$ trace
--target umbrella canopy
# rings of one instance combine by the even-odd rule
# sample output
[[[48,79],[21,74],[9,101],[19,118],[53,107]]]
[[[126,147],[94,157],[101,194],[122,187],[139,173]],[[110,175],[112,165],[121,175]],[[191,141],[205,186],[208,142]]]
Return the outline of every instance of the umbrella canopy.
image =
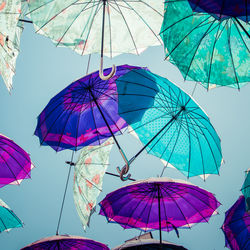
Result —
[[[12,88],[12,79],[15,73],[16,60],[19,53],[20,38],[22,31],[22,26],[18,21],[21,15],[21,0],[15,0],[11,1],[1,1],[0,6],[0,73],[9,92]]]
[[[85,230],[87,225],[89,225],[90,215],[94,212],[97,201],[97,198],[102,190],[103,178],[104,175],[109,163],[109,157],[113,144],[113,139],[111,138],[105,142],[101,145],[95,146],[88,146],[83,148],[81,152],[80,156],[75,166],[74,183],[74,199],[76,208],[84,229]]]
[[[250,170],[249,168],[246,172],[246,178],[241,189],[242,192],[244,196],[246,201],[247,209],[248,211],[250,208]]]
[[[228,86],[238,89],[250,81],[250,73],[249,69],[250,59],[250,43],[249,34],[250,28],[248,24],[243,21],[233,17],[221,18],[219,19],[213,15],[205,13],[194,12],[190,5],[188,0],[170,0],[165,3],[166,10],[160,34],[163,40],[167,58],[177,66],[183,75],[185,79],[199,82],[207,89],[218,86]],[[222,1],[224,5],[227,1]]]
[[[150,179],[134,182],[132,184],[125,186],[110,193],[100,202],[100,214],[107,217],[108,222],[115,222],[120,224],[124,229],[135,228],[145,231],[155,230],[158,229],[166,231],[177,230],[177,228],[189,228],[194,224],[202,222],[207,222],[212,215],[217,213],[216,209],[221,205],[211,193],[198,187],[183,181],[172,180],[168,178],[150,178]]]
[[[109,248],[105,245],[99,242],[86,238],[78,236],[64,235],[56,235],[50,237],[44,238],[33,243],[21,249],[22,250],[42,250],[46,249],[61,250],[76,250],[74,249],[81,250],[94,250],[92,249],[99,250],[108,250]]]
[[[150,250],[154,249],[177,250],[187,250],[187,249],[179,245],[174,244],[163,240],[161,246],[160,243],[158,240],[153,239],[151,232],[148,233],[144,234],[143,234],[137,237],[135,237],[129,240],[126,240],[125,243],[112,249],[113,250],[127,249],[136,250]]]
[[[127,126],[126,122],[118,115],[117,90],[115,80],[125,73],[137,67],[123,65],[117,67],[117,75],[111,79],[105,81],[99,78],[99,73],[98,71],[88,75],[74,82],[67,87],[50,100],[50,101],[38,117],[38,121],[35,133],[39,138],[42,145],[50,145],[55,151],[60,151],[65,149],[78,150],[85,146],[92,145],[99,145],[115,134],[120,134],[122,129]],[[106,69],[105,72],[111,71],[110,69]]]
[[[250,13],[250,7],[249,3],[248,5],[246,0],[236,0],[232,1],[228,0],[188,0],[189,3],[191,7],[195,12],[199,12],[203,13],[205,12],[215,16],[215,18],[222,19],[220,18],[225,19],[229,17],[232,17],[239,18],[247,22],[248,22]]]
[[[158,35],[160,30],[160,26],[163,19],[163,13],[164,7],[162,1],[148,0],[117,1],[113,0],[92,1],[86,0],[77,1],[73,0],[53,0],[51,1],[43,0],[37,1],[29,1],[30,16],[37,32],[48,37],[58,45],[69,47],[78,53],[82,55],[98,52],[101,52],[101,59],[104,55],[112,57],[124,53],[128,53],[139,54],[149,46],[161,45],[161,41]],[[113,67],[111,76],[116,72]],[[104,34],[106,37],[106,41],[104,44]]]
[[[172,165],[180,171],[186,176],[190,177],[200,175],[205,178],[208,174],[218,174],[222,160],[222,156],[220,140],[207,115],[195,101],[186,93],[168,80],[147,70],[140,69],[129,72],[116,80],[119,99],[119,114],[130,125],[136,133],[144,146],[137,154],[128,161],[130,165],[145,148],[150,153],[166,161],[168,165]],[[141,113],[143,109],[144,113]]]
[[[226,245],[229,248],[233,250],[245,250],[250,249],[250,215],[246,210],[246,208],[244,196],[240,196],[239,198],[231,208],[227,211],[225,215],[225,220],[222,229],[225,235]]]
[[[30,173],[33,167],[33,165],[29,156],[23,149],[14,142],[5,136],[0,134],[0,187],[2,187],[9,184],[18,185],[20,184],[23,179],[27,179],[32,177]]]
[[[7,204],[0,199],[0,232],[7,231],[8,231],[13,228],[15,228],[22,227],[23,225],[21,221],[9,207]]]

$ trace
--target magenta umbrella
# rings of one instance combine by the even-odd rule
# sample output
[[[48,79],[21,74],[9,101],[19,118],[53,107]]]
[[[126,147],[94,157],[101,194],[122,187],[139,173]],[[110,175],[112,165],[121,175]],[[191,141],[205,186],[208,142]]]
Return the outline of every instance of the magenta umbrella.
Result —
[[[33,167],[31,160],[27,152],[26,152],[19,146],[14,142],[7,137],[3,135],[0,134],[0,188],[4,186],[9,184],[18,185],[20,184],[22,180],[26,179],[31,178],[30,172]]]
[[[150,178],[150,179],[134,182],[110,193],[100,202],[101,209],[99,214],[106,216],[108,222],[115,222],[120,224],[124,229],[135,228],[145,231],[160,229],[160,241],[162,243],[161,230],[168,231],[175,230],[178,236],[177,228],[189,228],[194,224],[202,222],[207,222],[212,215],[217,213],[216,209],[221,205],[216,199],[213,194],[196,186],[181,180],[174,180],[167,178]]]
[[[109,249],[105,244],[86,238],[78,236],[64,235],[56,235],[50,237],[44,238],[33,243],[21,249],[22,250],[42,250],[46,249],[61,250],[91,250],[95,249],[96,250],[107,250]]]

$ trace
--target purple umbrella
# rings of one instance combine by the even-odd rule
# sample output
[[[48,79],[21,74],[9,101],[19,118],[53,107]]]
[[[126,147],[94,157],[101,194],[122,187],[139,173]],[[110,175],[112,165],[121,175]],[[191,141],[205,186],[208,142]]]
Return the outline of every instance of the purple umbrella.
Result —
[[[246,250],[250,249],[250,213],[246,211],[246,207],[245,200],[244,196],[240,196],[239,198],[231,208],[226,212],[224,224],[223,223],[222,229],[225,235],[226,245],[229,248],[233,250]]]
[[[9,184],[19,185],[23,179],[26,179],[31,178],[30,172],[33,167],[31,160],[28,154],[19,146],[14,142],[5,136],[0,134],[0,187],[2,187]]]
[[[218,211],[216,211],[220,204],[216,199],[213,194],[196,186],[186,182],[178,180],[178,181],[167,178],[151,178],[149,179],[135,182],[110,193],[100,203],[101,209],[99,214],[106,216],[108,222],[114,222],[119,223],[124,229],[135,228],[145,231],[160,229],[160,242],[162,241],[161,236],[161,230],[168,231],[175,229],[178,235],[177,228],[189,228],[194,224],[202,222],[208,222],[209,218]]]
[[[92,249],[99,250],[108,250],[109,248],[105,245],[99,242],[86,238],[78,236],[64,235],[57,235],[45,238],[44,238],[33,243],[21,249],[22,250],[42,250],[46,249],[61,250],[94,250]]]

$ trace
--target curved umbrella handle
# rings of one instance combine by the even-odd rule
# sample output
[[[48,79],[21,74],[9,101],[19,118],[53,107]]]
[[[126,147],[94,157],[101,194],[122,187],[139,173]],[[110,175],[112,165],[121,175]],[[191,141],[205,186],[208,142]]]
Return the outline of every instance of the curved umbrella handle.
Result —
[[[129,174],[126,176],[123,175],[127,174],[128,170],[129,170],[129,166],[127,164],[121,169],[121,171],[119,167],[116,168],[118,173],[120,174],[120,179],[123,181],[127,181],[131,176],[131,174]]]
[[[116,66],[114,65],[113,64],[111,72],[107,75],[104,75],[103,72],[103,57],[101,57],[100,68],[99,73],[99,77],[103,80],[108,80],[114,76],[116,72]]]

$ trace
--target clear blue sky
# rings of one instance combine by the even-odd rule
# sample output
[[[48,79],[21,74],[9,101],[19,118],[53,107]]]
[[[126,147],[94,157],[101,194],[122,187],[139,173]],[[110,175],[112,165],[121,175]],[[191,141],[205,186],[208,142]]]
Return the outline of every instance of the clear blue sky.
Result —
[[[69,49],[55,47],[50,40],[35,33],[31,25],[26,24],[21,40],[21,51],[17,61],[16,74],[14,78],[14,88],[10,96],[0,78],[0,132],[12,139],[27,151],[36,167],[32,172],[32,180],[26,180],[19,186],[8,186],[0,189],[0,197],[11,207],[24,223],[24,227],[12,230],[8,233],[4,232],[0,234],[0,248],[4,250],[19,249],[32,242],[44,237],[50,236],[55,234],[68,168],[63,162],[70,159],[71,151],[63,151],[57,154],[50,147],[40,146],[38,138],[33,135],[36,125],[36,118],[51,98],[61,90],[73,81],[85,75],[87,60],[87,56],[81,57]],[[225,161],[221,168],[220,176],[210,176],[205,183],[199,177],[188,179],[193,183],[215,194],[217,198],[222,204],[219,210],[220,215],[214,216],[209,222],[197,225],[190,230],[180,230],[180,239],[177,238],[175,232],[163,233],[163,239],[179,244],[183,244],[186,248],[194,250],[219,250],[224,249],[224,236],[220,228],[224,220],[224,213],[236,200],[240,194],[240,190],[244,177],[244,171],[249,168],[250,160],[250,118],[249,114],[250,100],[250,84],[239,90],[229,88],[218,88],[207,92],[202,86],[198,86],[195,92],[194,97],[207,113],[210,118],[222,141],[222,148]],[[119,225],[107,224],[106,219],[96,213],[92,216],[90,227],[86,232],[83,231],[73,201],[73,176],[72,174],[66,199],[60,230],[61,234],[79,235],[97,240],[107,244],[111,248],[140,233],[137,229],[123,230]],[[183,82],[183,78],[177,68],[164,60],[163,46],[149,49],[140,56],[128,55],[123,55],[110,60],[105,57],[105,63],[107,67],[114,63],[118,65],[127,63],[132,65],[147,66],[153,72],[166,77],[190,93],[195,85],[191,82]],[[132,176],[137,179],[143,179],[160,173],[163,164],[152,155],[142,154],[132,166]],[[129,134],[118,138],[129,157],[140,148],[140,143]],[[100,197],[99,201],[108,193],[124,184],[118,179],[105,175],[103,191]],[[123,162],[116,148],[112,148],[109,171],[114,172],[117,165]],[[173,178],[186,179],[183,175],[174,169],[167,169],[164,175]],[[99,55],[93,55],[90,67],[91,72],[99,69]],[[158,232],[154,232],[154,237],[158,239]]]

